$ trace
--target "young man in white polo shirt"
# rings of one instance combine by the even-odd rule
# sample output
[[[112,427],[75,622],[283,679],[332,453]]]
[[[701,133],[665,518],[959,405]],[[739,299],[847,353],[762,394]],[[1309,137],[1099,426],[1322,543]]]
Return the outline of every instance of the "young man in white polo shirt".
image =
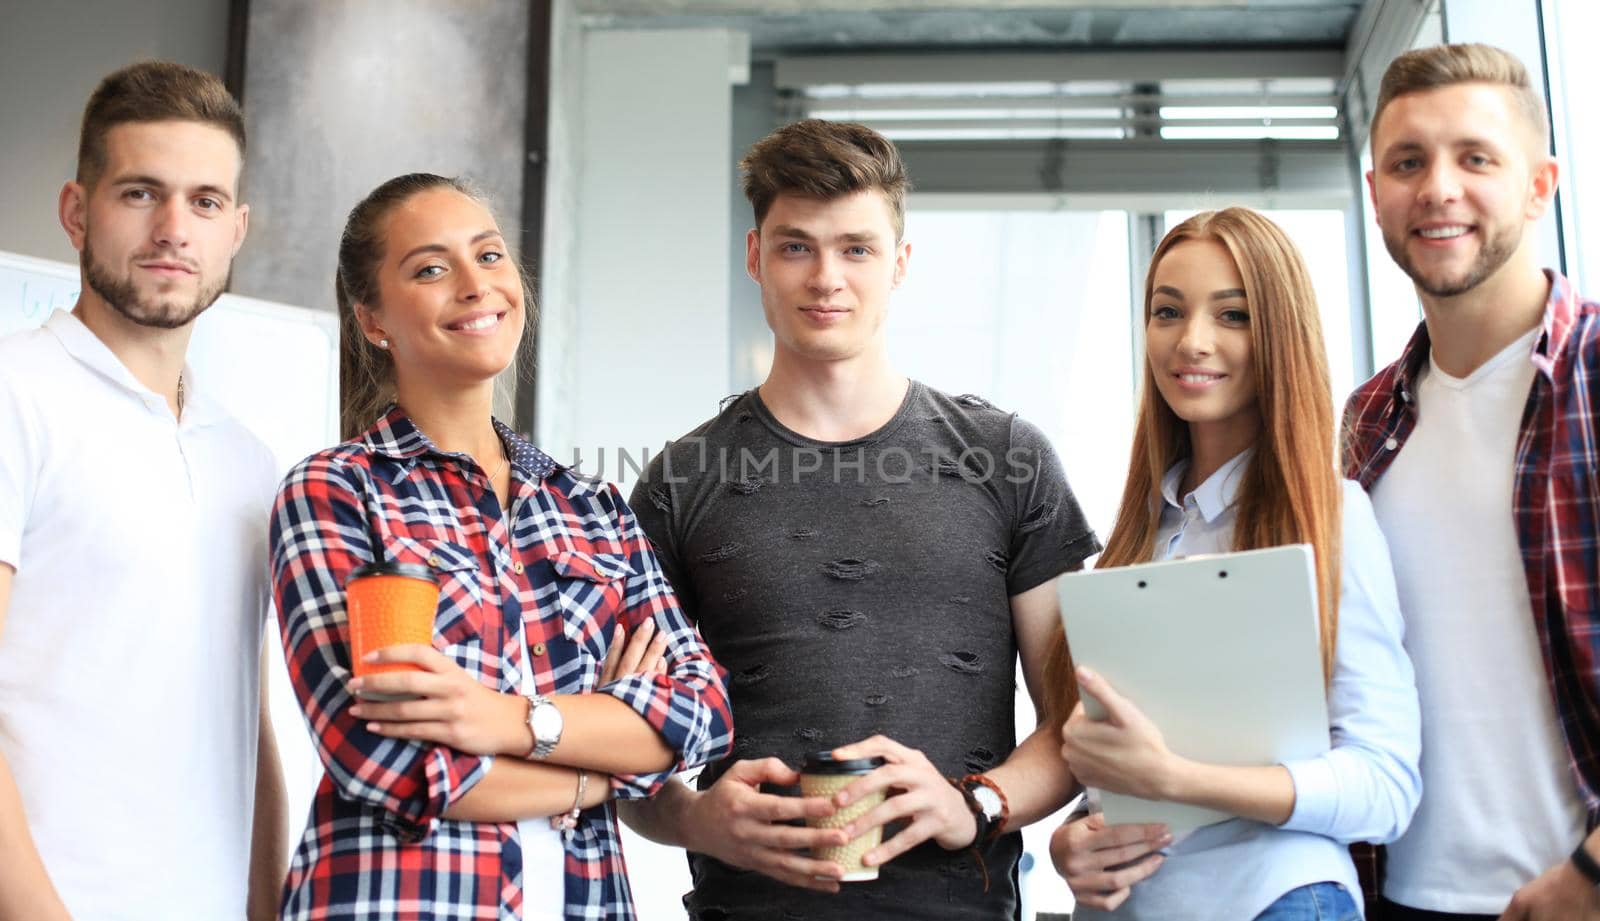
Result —
[[[183,363],[194,320],[221,294],[247,226],[247,207],[236,202],[245,136],[239,106],[215,77],[179,65],[148,61],[112,74],[95,90],[85,111],[77,175],[60,193],[60,219],[80,257],[83,289],[72,313],[56,312],[42,328],[0,339],[0,920],[235,919],[254,918],[272,917],[286,866],[282,782],[260,691],[261,640],[266,609],[265,523],[276,479],[269,451],[212,401]]]
[[[1371,134],[1374,168],[1367,176],[1385,246],[1415,283],[1426,319],[1400,358],[1352,395],[1346,415],[1345,472],[1368,489],[1391,550],[1422,709],[1424,796],[1408,832],[1388,848],[1377,919],[1404,921],[1480,918],[1510,921],[1592,921],[1600,918],[1600,645],[1600,386],[1600,305],[1582,299],[1559,273],[1540,270],[1533,226],[1556,193],[1557,167],[1550,155],[1544,107],[1520,61],[1483,44],[1424,48],[1396,58],[1383,78]]]

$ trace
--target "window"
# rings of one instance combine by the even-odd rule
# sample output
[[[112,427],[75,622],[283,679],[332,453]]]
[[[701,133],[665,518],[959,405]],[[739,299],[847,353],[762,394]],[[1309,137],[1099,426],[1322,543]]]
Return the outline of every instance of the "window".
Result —
[[[1579,105],[1587,75],[1581,68],[1593,39],[1600,34],[1600,6],[1589,0],[1549,0],[1543,5],[1549,87],[1553,113],[1552,127],[1561,169],[1560,182],[1566,270],[1580,292],[1592,298],[1600,288],[1600,120],[1580,118]]]
[[[1124,211],[919,210],[912,195],[905,233],[913,248],[908,274],[890,309],[887,334],[890,353],[898,370],[950,394],[975,393],[1041,427],[1059,453],[1072,487],[1094,528],[1103,538],[1109,531],[1121,493],[1131,443],[1137,368],[1133,352],[1133,302],[1129,273],[1129,220]],[[1019,878],[1025,913],[1069,911],[1073,903],[1070,891],[1050,866],[1049,835],[1060,823],[1060,817],[1039,821],[1023,831],[1026,851]],[[1016,714],[1019,741],[1034,729],[1035,714],[1019,674]]]
[[[1128,268],[1128,224],[1125,212],[1005,211],[930,211],[916,209],[914,195],[905,232],[913,250],[906,281],[892,303],[888,321],[889,352],[900,370],[947,393],[975,393],[1041,427],[1056,448],[1079,499],[1099,533],[1109,530],[1120,494],[1131,436],[1136,379],[1132,351],[1132,309]]]

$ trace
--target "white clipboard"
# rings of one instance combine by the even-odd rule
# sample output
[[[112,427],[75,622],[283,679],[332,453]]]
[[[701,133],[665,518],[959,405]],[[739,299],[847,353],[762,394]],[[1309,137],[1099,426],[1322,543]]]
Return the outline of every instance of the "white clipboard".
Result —
[[[1187,758],[1216,764],[1263,765],[1316,756],[1330,749],[1327,703],[1320,656],[1313,549],[1300,544],[1063,575],[1059,582],[1060,613],[1074,662],[1102,674],[1114,689],[1137,705],[1159,728],[1169,749]],[[1232,817],[1225,813],[1186,804],[1158,802],[1098,791],[1107,823],[1165,822],[1175,836]],[[1085,693],[1085,711],[1093,718],[1104,718],[1104,708]]]

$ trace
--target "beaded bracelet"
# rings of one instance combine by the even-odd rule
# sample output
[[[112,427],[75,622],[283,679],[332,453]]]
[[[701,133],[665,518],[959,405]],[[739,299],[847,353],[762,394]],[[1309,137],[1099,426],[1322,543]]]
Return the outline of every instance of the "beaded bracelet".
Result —
[[[576,829],[582,808],[582,801],[586,791],[587,779],[587,772],[579,769],[576,793],[572,806],[569,811],[550,817],[551,829],[560,831],[569,836]]]

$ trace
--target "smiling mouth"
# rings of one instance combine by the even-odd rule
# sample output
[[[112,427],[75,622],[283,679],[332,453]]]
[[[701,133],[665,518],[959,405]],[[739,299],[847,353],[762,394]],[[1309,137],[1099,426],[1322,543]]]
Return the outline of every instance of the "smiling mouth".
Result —
[[[1219,373],[1177,373],[1174,376],[1183,383],[1196,384],[1200,384],[1209,383],[1223,379],[1227,375]]]
[[[1420,237],[1430,240],[1447,240],[1463,236],[1471,232],[1471,226],[1463,224],[1423,228],[1419,228],[1414,232]]]
[[[503,320],[505,312],[485,315],[467,322],[452,324],[446,327],[453,331],[477,331],[489,329],[497,325]]]

